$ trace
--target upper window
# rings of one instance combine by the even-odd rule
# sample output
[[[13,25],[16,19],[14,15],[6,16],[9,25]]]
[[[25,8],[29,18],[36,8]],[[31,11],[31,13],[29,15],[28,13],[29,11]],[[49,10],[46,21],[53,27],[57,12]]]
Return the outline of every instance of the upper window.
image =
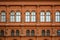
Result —
[[[21,13],[20,12],[16,12],[16,22],[21,22]]]
[[[35,35],[35,31],[33,29],[31,32],[31,36],[34,36]]]
[[[51,20],[51,16],[50,18],[51,15],[49,14],[51,14],[48,10],[46,13],[46,22],[50,22]]]
[[[56,22],[60,22],[60,12],[58,10],[55,14],[55,20]]]
[[[45,12],[40,12],[40,22],[45,22]]]
[[[31,22],[36,22],[36,12],[31,12]]]
[[[27,30],[26,32],[26,36],[30,36],[30,30]]]
[[[51,14],[48,10],[46,13],[43,11],[41,11],[40,14],[40,22],[50,22],[51,20]]]
[[[30,12],[27,11],[25,14],[25,22],[30,22]]]
[[[57,36],[60,36],[60,30],[57,30]]]
[[[15,22],[15,14],[13,10],[10,14],[10,22]]]
[[[6,15],[5,11],[2,11],[1,14],[1,22],[6,22]]]

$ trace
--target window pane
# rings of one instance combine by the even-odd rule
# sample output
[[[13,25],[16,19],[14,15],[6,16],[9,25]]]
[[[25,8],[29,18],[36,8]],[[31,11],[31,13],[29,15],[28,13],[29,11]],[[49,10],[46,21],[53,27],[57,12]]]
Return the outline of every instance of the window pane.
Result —
[[[1,22],[6,22],[6,13],[5,12],[1,12]]]
[[[36,17],[35,16],[31,16],[31,22],[36,22]]]
[[[20,12],[16,12],[16,15],[21,15],[21,13]]]
[[[30,22],[30,12],[26,12],[25,18],[25,22]]]
[[[45,13],[43,12],[41,12],[40,15],[45,15]]]
[[[16,36],[19,36],[19,30],[16,30]]]
[[[36,12],[32,12],[31,15],[31,22],[36,22]]]
[[[1,22],[5,22],[6,20],[6,16],[1,16]]]
[[[26,36],[30,36],[30,30],[27,30],[26,32]]]
[[[60,36],[60,30],[57,30],[57,36]]]
[[[16,22],[21,22],[21,17],[20,16],[16,16]]]
[[[56,17],[55,15],[55,20],[56,22],[60,22],[60,13],[58,12],[55,13]]]
[[[36,15],[36,13],[34,12],[32,12],[31,15]]]
[[[31,32],[31,36],[34,36],[35,35],[35,31],[33,29]]]
[[[11,30],[11,36],[14,36],[14,30]]]
[[[46,15],[50,15],[50,12],[46,12]]]
[[[14,22],[15,21],[14,16],[10,16],[10,22]]]
[[[59,11],[58,13],[57,11],[55,15],[60,15]]]
[[[50,22],[51,20],[50,21],[50,16],[46,16],[46,22]]]
[[[15,22],[15,15],[14,17],[15,13],[13,12],[11,12],[10,15],[10,22]]]
[[[40,16],[40,22],[45,22],[45,17],[44,16]]]
[[[30,12],[26,12],[26,15],[30,15]]]
[[[30,22],[30,16],[26,16],[25,18],[25,22]]]
[[[45,30],[42,30],[42,36],[45,36]]]

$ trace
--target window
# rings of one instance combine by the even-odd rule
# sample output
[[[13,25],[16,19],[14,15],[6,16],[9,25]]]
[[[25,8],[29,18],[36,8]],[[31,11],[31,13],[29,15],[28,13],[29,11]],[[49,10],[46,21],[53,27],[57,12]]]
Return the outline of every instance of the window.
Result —
[[[30,36],[30,30],[27,30],[26,32],[26,36]]]
[[[5,11],[2,11],[1,14],[1,22],[6,22],[6,15]]]
[[[2,29],[0,32],[0,36],[4,36],[4,31]]]
[[[19,30],[16,30],[16,36],[19,36]]]
[[[45,22],[45,15],[44,17],[45,13],[44,12],[40,12],[40,22]]]
[[[15,22],[15,14],[13,10],[10,14],[10,22]]]
[[[32,12],[31,15],[31,22],[36,22],[36,12]]]
[[[33,29],[31,32],[31,36],[34,36],[35,35],[35,31]]]
[[[42,36],[45,36],[45,30],[42,30]]]
[[[60,30],[57,30],[57,36],[60,36]]]
[[[14,30],[11,30],[11,36],[14,36]]]
[[[25,15],[26,15],[25,18],[25,22],[30,22],[30,12],[26,12]]]
[[[51,21],[50,14],[52,14],[48,11],[47,13],[46,11],[46,22],[50,22]]]
[[[50,30],[47,30],[47,36],[50,36]]]
[[[60,12],[58,10],[55,14],[55,20],[56,22],[60,22]]]
[[[16,22],[21,22],[21,13],[20,12],[16,12]]]

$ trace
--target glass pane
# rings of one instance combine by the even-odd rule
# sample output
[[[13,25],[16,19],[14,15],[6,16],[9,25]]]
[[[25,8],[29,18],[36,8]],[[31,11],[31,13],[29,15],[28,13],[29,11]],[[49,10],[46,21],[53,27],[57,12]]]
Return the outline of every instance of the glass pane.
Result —
[[[58,13],[57,11],[55,15],[60,15],[59,11]]]
[[[14,16],[10,16],[10,22],[14,22],[15,21]]]
[[[34,12],[32,12],[31,15],[36,15],[36,13]]]
[[[21,15],[21,13],[20,12],[16,12],[16,15]]]
[[[36,17],[35,16],[31,16],[31,22],[36,22]]]
[[[55,19],[56,22],[60,22],[60,16],[56,16]]]
[[[2,12],[1,15],[6,15],[6,13],[4,12]]]
[[[46,16],[46,22],[50,22],[51,20],[50,21],[50,16]]]
[[[21,17],[20,16],[16,16],[16,22],[21,22]]]
[[[50,15],[50,12],[46,12],[46,15]]]
[[[30,12],[26,12],[26,15],[30,15]]]
[[[40,22],[44,22],[45,21],[45,17],[44,16],[40,16]]]
[[[26,16],[25,18],[25,22],[30,22],[30,16]]]
[[[6,20],[6,16],[1,16],[1,22],[5,22]]]
[[[60,36],[60,30],[57,31],[57,36]]]
[[[41,12],[40,15],[45,15],[45,13],[43,12]]]
[[[15,15],[14,12],[11,12],[10,15]]]

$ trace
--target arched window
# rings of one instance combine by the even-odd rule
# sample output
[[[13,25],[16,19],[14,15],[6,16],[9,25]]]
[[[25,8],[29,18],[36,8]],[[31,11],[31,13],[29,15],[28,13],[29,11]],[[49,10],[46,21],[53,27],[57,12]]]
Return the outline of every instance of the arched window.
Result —
[[[50,22],[51,20],[51,16],[50,18],[51,14],[48,10],[46,13],[46,22]]]
[[[15,22],[15,15],[14,11],[11,11],[10,16],[10,22]]]
[[[14,36],[14,30],[11,30],[11,36]]]
[[[32,11],[34,12],[31,12],[31,22],[36,22],[36,12]]]
[[[58,10],[55,14],[55,20],[56,22],[60,22],[60,12]]]
[[[45,22],[45,13],[46,12],[42,11],[40,13],[40,22]]]
[[[7,12],[3,11],[1,13],[1,22],[6,22],[6,13]]]
[[[27,30],[26,32],[26,36],[30,36],[30,30]]]
[[[16,12],[16,22],[21,22],[21,13],[20,12]]]
[[[0,32],[0,36],[4,36],[4,31],[2,29]]]
[[[42,36],[45,36],[45,30],[42,30]]]
[[[34,36],[35,35],[35,31],[33,29],[31,32],[31,36]]]
[[[47,36],[50,36],[50,30],[47,30]]]
[[[30,12],[27,11],[25,14],[25,22],[30,22]]]
[[[16,36],[19,36],[19,30],[16,30]]]
[[[57,30],[57,36],[60,36],[60,30]]]

